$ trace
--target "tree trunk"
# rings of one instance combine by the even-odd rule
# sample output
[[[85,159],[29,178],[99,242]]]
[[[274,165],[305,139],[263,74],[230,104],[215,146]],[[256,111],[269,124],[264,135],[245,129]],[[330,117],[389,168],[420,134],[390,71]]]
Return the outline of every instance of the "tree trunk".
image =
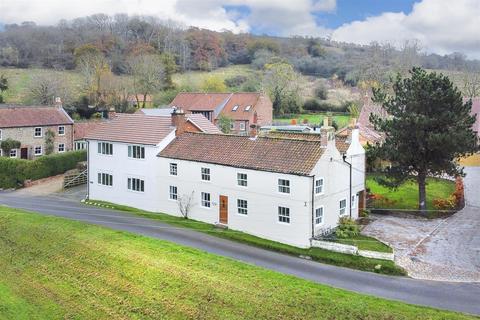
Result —
[[[423,173],[419,173],[417,179],[418,182],[419,198],[418,208],[424,216],[427,214],[426,193],[426,174],[422,172]]]

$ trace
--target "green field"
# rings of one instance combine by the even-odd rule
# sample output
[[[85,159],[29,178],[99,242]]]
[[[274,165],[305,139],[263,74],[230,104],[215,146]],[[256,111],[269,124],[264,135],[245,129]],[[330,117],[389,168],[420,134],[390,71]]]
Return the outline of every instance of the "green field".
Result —
[[[309,125],[319,125],[323,124],[323,120],[327,113],[328,112],[317,113],[313,114],[309,113],[303,114],[291,115],[283,117],[279,117],[274,119],[274,123],[290,124],[292,122],[292,118],[296,120],[297,124],[303,124],[305,119],[307,120]],[[350,118],[349,114],[333,114],[332,116],[333,120],[338,124],[338,128],[342,128],[348,125]]]
[[[73,221],[50,217],[0,206],[0,319],[469,319],[474,317],[465,315],[375,298],[317,284],[197,250],[158,240]]]
[[[357,256],[339,253],[317,248],[304,249],[257,237],[243,232],[227,229],[216,228],[214,225],[161,213],[154,213],[130,207],[113,204],[101,201],[88,201],[89,204],[105,205],[109,207],[151,219],[153,219],[184,228],[188,228],[214,236],[235,241],[262,248],[295,256],[308,256],[313,260],[324,263],[366,271],[381,273],[391,275],[406,275],[405,271],[396,265],[392,261],[373,259]],[[357,241],[364,236],[360,236],[354,241],[358,244],[361,243],[362,249],[369,250],[376,250],[384,252],[390,252],[391,248],[387,247],[375,239],[369,238],[362,238],[362,241]],[[346,243],[353,240],[342,240]],[[379,270],[374,267],[381,266]]]
[[[416,182],[408,181],[403,184],[397,189],[393,190],[379,184],[375,179],[375,175],[371,175],[367,177],[366,185],[367,184],[371,194],[381,195],[384,199],[374,200],[372,204],[372,208],[393,209],[409,209],[416,210],[418,207],[418,186]],[[427,209],[431,210],[435,209],[432,204],[432,201],[437,198],[445,199],[455,191],[455,182],[449,180],[434,178],[428,178],[427,181],[426,191],[427,195]]]

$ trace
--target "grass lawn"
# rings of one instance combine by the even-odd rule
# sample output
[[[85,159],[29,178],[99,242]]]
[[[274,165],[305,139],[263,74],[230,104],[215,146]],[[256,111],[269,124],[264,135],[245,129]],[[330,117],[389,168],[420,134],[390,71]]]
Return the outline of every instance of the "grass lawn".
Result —
[[[207,233],[214,236],[244,243],[258,247],[291,255],[298,256],[310,256],[313,260],[329,264],[367,271],[393,275],[405,275],[404,270],[397,266],[391,261],[373,259],[334,252],[318,248],[303,249],[253,236],[243,232],[226,229],[216,228],[214,225],[173,216],[161,213],[156,213],[145,211],[139,209],[113,204],[101,201],[89,201],[89,203],[107,205],[114,209],[157,220],[176,226],[194,229],[197,231]],[[371,242],[369,247],[380,247],[379,242],[375,240],[375,244]],[[382,266],[380,270],[375,269],[376,264]],[[368,246],[367,242],[361,241],[363,245]]]
[[[303,124],[305,118],[307,119],[309,124],[313,124],[320,125],[323,123],[323,118],[327,115],[326,111],[321,113],[309,114],[300,114],[283,117],[274,118],[274,122],[286,124],[290,124],[292,119],[296,119],[297,124]],[[350,115],[346,114],[335,114],[335,112],[332,116],[335,121],[340,129],[348,125],[350,117]]]
[[[374,208],[397,209],[418,209],[418,187],[417,183],[410,181],[406,182],[397,189],[393,190],[381,185],[375,181],[375,175],[368,175],[366,185],[370,189],[370,193],[380,195],[389,200],[388,202],[381,200],[374,200],[372,207]],[[427,195],[427,209],[431,210],[435,209],[432,204],[433,199],[440,198],[446,198],[452,194],[455,190],[455,182],[443,179],[435,178],[428,178],[427,181],[426,191]]]
[[[461,314],[405,304],[350,292],[325,286],[172,243],[64,219],[45,216],[0,206],[0,319],[255,319],[469,319],[473,317]]]
[[[355,236],[357,237],[346,239],[337,239],[336,242],[351,245],[357,246],[361,250],[366,250],[391,253],[393,252],[392,248],[374,238],[368,236],[362,235]]]

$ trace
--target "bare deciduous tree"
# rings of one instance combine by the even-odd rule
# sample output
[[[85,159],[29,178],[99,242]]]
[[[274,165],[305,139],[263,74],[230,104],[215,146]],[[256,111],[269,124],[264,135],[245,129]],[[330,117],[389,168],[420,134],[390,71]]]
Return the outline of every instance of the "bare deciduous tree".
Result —
[[[468,71],[463,74],[463,89],[462,91],[464,96],[471,98],[480,96],[480,71]]]
[[[178,200],[178,206],[180,211],[182,215],[185,219],[188,219],[189,213],[191,209],[195,204],[194,203],[194,191],[193,191],[189,194],[185,194],[179,197]]]
[[[145,108],[145,103],[147,99],[147,95],[152,94],[162,89],[165,84],[165,70],[160,56],[155,54],[139,54],[139,55],[131,57],[128,62],[130,72],[133,77],[133,85],[138,106]],[[139,95],[143,96],[143,101],[139,101]]]
[[[67,105],[72,99],[71,88],[69,87],[69,83],[65,77],[59,74],[54,74],[46,73],[44,74],[40,74],[33,76],[29,88],[29,93],[30,97],[34,103],[42,105],[53,105],[56,97],[60,97],[62,102]]]

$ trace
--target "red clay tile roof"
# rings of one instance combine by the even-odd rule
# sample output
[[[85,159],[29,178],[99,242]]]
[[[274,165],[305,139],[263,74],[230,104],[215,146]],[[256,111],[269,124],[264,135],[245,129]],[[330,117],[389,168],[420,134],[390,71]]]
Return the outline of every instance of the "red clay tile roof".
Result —
[[[235,120],[249,120],[250,115],[254,113],[256,105],[260,97],[260,93],[255,93],[248,92],[244,93],[234,93],[228,101],[221,113]],[[233,111],[234,106],[238,106],[237,110]],[[246,107],[250,106],[250,108],[247,112]]]
[[[63,108],[40,106],[22,106],[0,105],[0,128],[24,127],[43,126],[63,125],[68,124],[73,124],[72,120],[64,110]]]
[[[105,122],[106,121],[98,120],[93,120],[89,121],[84,121],[78,122],[78,121],[74,123],[74,140],[83,140],[87,134],[93,131],[101,125],[101,124]]]
[[[171,126],[171,121],[170,117],[149,116],[141,114],[117,114],[117,116],[110,121],[104,122],[93,131],[87,134],[85,138],[91,140],[96,140],[131,143],[150,145],[157,145],[169,134],[176,129]]]
[[[319,160],[325,149],[321,147],[321,141],[312,141],[259,137],[255,139],[245,136],[208,134],[198,133],[185,133],[175,138],[165,149],[158,153],[160,157],[216,164],[240,168],[299,175],[309,175]]]
[[[229,93],[179,93],[170,104],[169,106],[175,106],[184,110],[185,111],[214,111],[218,107],[227,101],[227,99],[233,94]]]
[[[217,127],[204,116],[201,114],[187,114],[186,116],[188,121],[192,123],[201,130],[206,133],[217,134],[222,134],[221,130]]]
[[[307,133],[287,132],[269,131],[265,133],[265,136],[273,138],[292,139],[311,141],[321,141],[321,134],[317,133]],[[350,143],[349,136],[340,136],[336,135],[335,139],[335,143],[336,147],[340,153],[344,153],[349,149]]]

